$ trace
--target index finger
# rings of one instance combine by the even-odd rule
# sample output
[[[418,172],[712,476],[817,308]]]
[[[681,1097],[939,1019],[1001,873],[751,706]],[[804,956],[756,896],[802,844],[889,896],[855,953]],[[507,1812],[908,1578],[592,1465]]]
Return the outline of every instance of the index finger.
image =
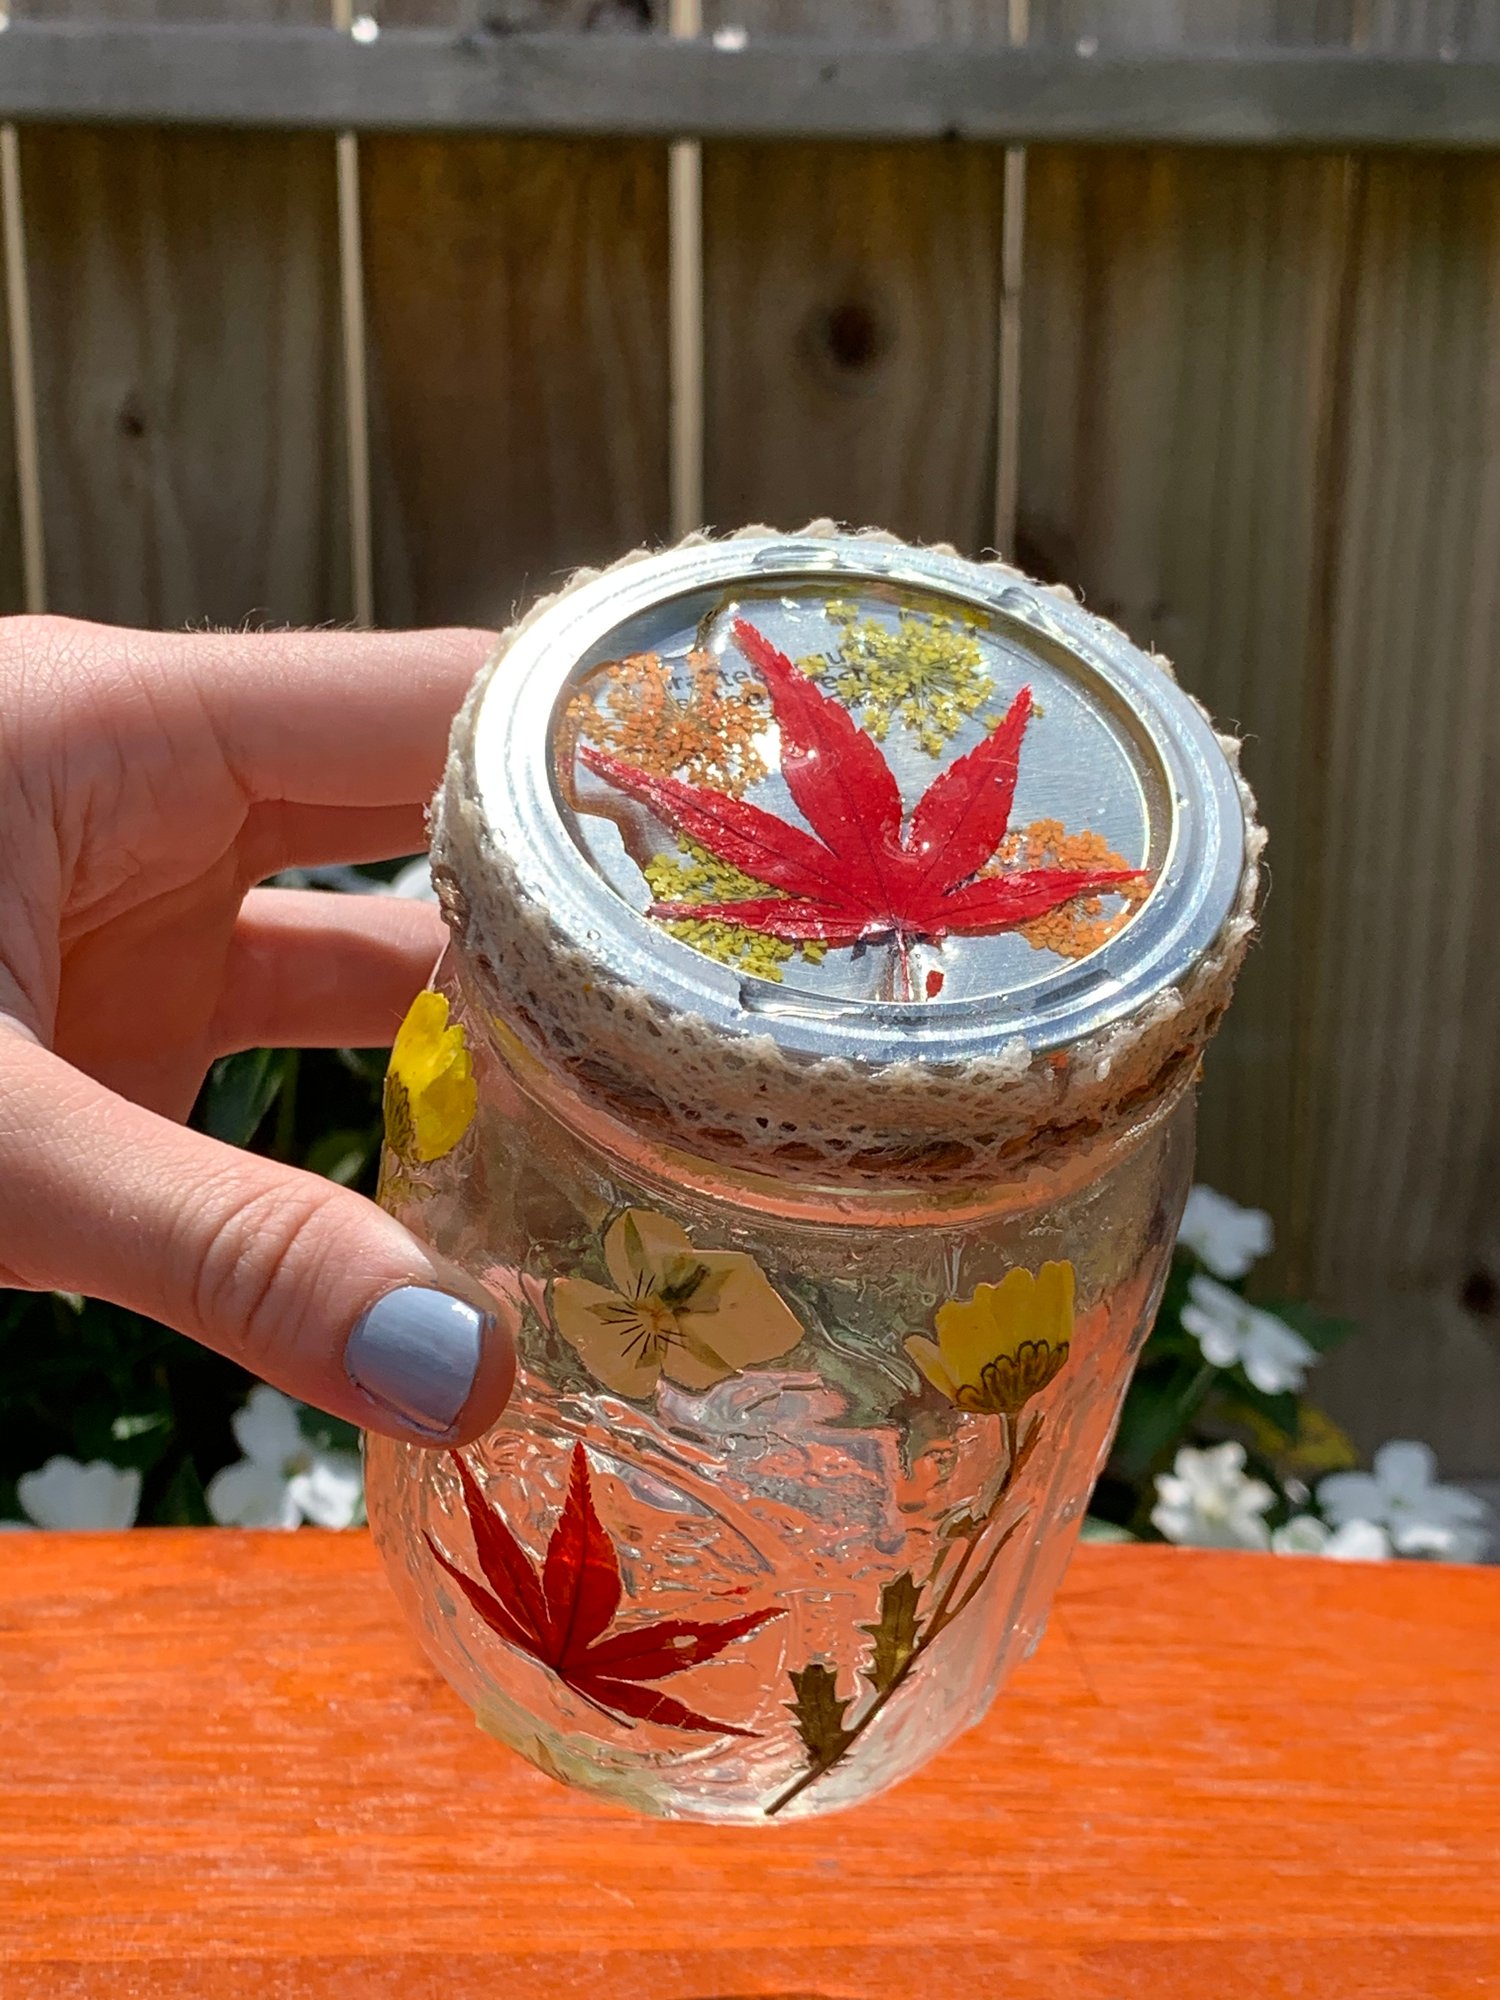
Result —
[[[250,801],[282,800],[314,805],[369,807],[428,802],[441,778],[451,722],[494,642],[493,634],[467,628],[395,633],[337,631],[122,636],[136,666],[188,680],[230,767]]]

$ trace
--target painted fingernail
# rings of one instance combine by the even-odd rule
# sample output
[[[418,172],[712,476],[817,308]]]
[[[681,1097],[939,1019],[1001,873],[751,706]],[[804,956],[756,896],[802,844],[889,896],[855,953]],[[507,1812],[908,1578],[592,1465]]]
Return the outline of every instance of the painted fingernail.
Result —
[[[409,1423],[438,1436],[447,1433],[455,1423],[473,1389],[492,1319],[464,1300],[424,1286],[406,1286],[386,1294],[365,1311],[352,1330],[344,1352],[345,1369],[358,1389]]]

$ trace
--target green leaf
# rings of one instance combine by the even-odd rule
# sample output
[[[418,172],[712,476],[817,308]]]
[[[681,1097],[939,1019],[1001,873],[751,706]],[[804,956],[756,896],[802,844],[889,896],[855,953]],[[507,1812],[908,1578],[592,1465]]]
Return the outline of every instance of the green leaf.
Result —
[[[304,1439],[316,1450],[344,1450],[358,1455],[361,1449],[362,1433],[354,1423],[302,1404],[297,1411],[298,1425]]]
[[[224,1057],[212,1065],[200,1103],[201,1126],[210,1136],[230,1144],[245,1147],[254,1137],[280,1093],[286,1076],[289,1057],[286,1051],[256,1049]]]
[[[1263,1309],[1277,1316],[1298,1333],[1321,1355],[1330,1352],[1358,1330],[1355,1322],[1326,1314],[1306,1303],[1273,1301],[1265,1305]]]
[[[1288,1391],[1271,1394],[1256,1388],[1238,1367],[1222,1374],[1215,1386],[1212,1399],[1213,1411],[1230,1421],[1250,1419],[1266,1427],[1284,1439],[1292,1439],[1297,1435],[1299,1402],[1295,1393]]]
[[[203,1485],[192,1459],[183,1457],[151,1509],[154,1523],[163,1526],[212,1526],[212,1518],[207,1506]]]
[[[1197,1368],[1184,1362],[1137,1373],[1128,1391],[1110,1463],[1114,1475],[1133,1483],[1143,1478],[1155,1460],[1170,1447],[1187,1441],[1186,1434],[1218,1372],[1200,1362]]]
[[[110,1427],[112,1439],[117,1442],[126,1442],[159,1428],[164,1428],[170,1424],[170,1416],[166,1411],[160,1410],[148,1414],[133,1416],[120,1416],[114,1419]]]
[[[324,1134],[309,1147],[303,1163],[307,1170],[344,1186],[352,1185],[364,1171],[378,1143],[378,1131],[374,1129],[355,1130],[341,1129]]]
[[[862,1670],[875,1692],[884,1694],[895,1684],[914,1652],[918,1636],[917,1618],[920,1590],[909,1570],[883,1584],[879,1622],[860,1627],[872,1640],[870,1663]]]
[[[838,1697],[836,1674],[825,1665],[814,1663],[789,1675],[796,1699],[785,1706],[792,1715],[813,1767],[820,1770],[832,1765],[843,1753],[852,1739],[852,1732],[844,1726],[844,1717],[853,1699]]]
[[[1081,1542],[1107,1544],[1136,1542],[1139,1538],[1121,1524],[1090,1515],[1081,1524],[1079,1538]]]

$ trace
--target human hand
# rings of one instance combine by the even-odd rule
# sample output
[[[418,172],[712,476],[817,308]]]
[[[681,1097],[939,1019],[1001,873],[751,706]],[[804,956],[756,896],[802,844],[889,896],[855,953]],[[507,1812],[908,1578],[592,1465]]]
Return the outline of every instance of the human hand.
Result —
[[[289,1393],[363,1426],[426,1442],[464,1442],[493,1423],[513,1382],[513,1315],[361,1196],[306,1173],[220,1144],[183,1126],[211,1060],[248,1047],[386,1045],[444,946],[440,914],[427,903],[254,887],[287,866],[383,859],[424,845],[424,808],[441,775],[449,725],[490,643],[482,632],[147,635],[52,617],[0,618],[0,1286],[89,1293],[160,1320],[228,1355]]]

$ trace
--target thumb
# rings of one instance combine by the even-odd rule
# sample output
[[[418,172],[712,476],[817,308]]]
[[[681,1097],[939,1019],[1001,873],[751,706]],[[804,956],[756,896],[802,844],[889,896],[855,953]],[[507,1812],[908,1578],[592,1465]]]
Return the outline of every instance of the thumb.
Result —
[[[111,1093],[19,1031],[0,1030],[0,1284],[88,1293],[157,1319],[232,1358],[295,1397],[371,1429],[429,1444],[464,1442],[491,1426],[508,1399],[514,1376],[515,1309],[424,1248],[395,1221],[362,1197],[320,1178],[220,1144]]]

